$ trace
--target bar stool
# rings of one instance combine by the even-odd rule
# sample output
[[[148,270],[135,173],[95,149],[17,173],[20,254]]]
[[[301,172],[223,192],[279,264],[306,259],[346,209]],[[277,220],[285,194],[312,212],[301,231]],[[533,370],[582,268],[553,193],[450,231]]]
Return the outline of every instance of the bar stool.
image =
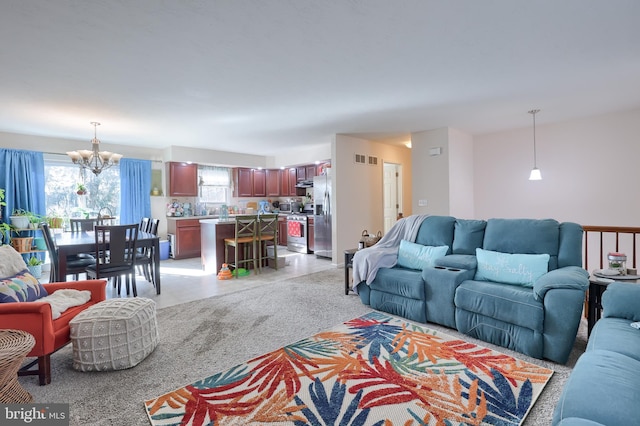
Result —
[[[235,217],[235,233],[234,238],[224,238],[225,248],[225,263],[234,268],[234,274],[237,279],[238,271],[241,265],[253,263],[254,271],[258,272],[258,260],[256,247],[257,245],[257,239],[258,215],[243,215]],[[234,247],[234,257],[233,262],[229,262],[229,258],[228,254],[229,246]],[[242,245],[243,255],[241,259],[239,250]]]
[[[259,249],[258,258],[260,270],[263,266],[263,259],[268,257],[267,249],[268,243],[272,243],[274,250],[274,269],[278,269],[277,255],[278,235],[278,229],[279,227],[277,214],[261,214],[258,218],[258,241]]]

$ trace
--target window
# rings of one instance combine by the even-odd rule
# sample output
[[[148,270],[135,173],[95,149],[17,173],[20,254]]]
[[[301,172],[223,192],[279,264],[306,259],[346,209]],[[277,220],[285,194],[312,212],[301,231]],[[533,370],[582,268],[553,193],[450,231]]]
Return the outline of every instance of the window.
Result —
[[[95,217],[99,214],[104,215],[119,216],[120,186],[119,167],[113,167],[102,171],[98,176],[73,164],[69,161],[45,159],[45,195],[47,211],[47,215],[68,218],[86,218]],[[84,184],[88,192],[84,195],[78,195],[78,184]]]
[[[230,199],[231,171],[229,168],[221,167],[198,165],[199,196],[197,200],[201,203],[205,203],[228,204]]]

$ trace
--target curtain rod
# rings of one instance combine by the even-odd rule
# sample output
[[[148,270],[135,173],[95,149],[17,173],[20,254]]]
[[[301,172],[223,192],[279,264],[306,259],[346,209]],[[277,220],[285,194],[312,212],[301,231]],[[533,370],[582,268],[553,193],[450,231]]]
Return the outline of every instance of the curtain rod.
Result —
[[[63,156],[67,157],[67,155],[66,154],[51,152],[43,152],[43,154],[52,155]],[[163,160],[149,160],[149,161],[157,163],[163,163]],[[124,157],[122,158],[126,158],[128,157]]]

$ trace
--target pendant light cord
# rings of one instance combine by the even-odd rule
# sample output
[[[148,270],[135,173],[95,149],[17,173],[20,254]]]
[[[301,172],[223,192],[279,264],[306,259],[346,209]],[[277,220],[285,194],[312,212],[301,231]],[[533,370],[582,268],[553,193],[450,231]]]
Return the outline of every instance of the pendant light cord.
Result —
[[[541,110],[537,109],[533,109],[535,110],[528,111],[533,117],[533,138],[534,158],[534,168],[537,168],[537,162],[536,141],[536,128],[535,115]]]

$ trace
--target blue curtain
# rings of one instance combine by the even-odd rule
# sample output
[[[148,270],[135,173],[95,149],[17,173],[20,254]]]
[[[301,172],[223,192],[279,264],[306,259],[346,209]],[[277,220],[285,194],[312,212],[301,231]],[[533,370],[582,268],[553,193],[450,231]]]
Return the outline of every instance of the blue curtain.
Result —
[[[120,204],[120,224],[130,224],[139,223],[142,217],[151,217],[151,203],[150,199],[151,185],[151,161],[147,160],[137,160],[123,158],[120,162],[121,197]]]
[[[44,157],[42,152],[7,149],[0,149],[0,188],[5,188],[5,200],[7,204],[4,211],[3,219],[6,223],[14,209],[23,209],[39,215],[46,215]]]

